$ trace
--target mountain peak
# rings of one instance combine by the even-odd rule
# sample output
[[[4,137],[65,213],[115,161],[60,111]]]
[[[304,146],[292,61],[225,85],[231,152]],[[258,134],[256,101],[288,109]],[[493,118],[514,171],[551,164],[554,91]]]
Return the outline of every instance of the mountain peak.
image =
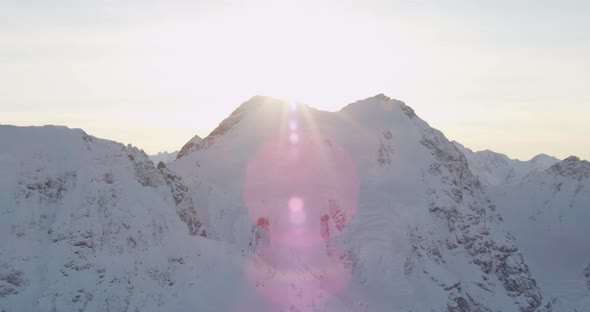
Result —
[[[286,107],[294,103],[288,100],[274,97],[270,96],[260,95],[255,95],[248,100],[244,102],[235,109],[232,113],[246,111],[251,110],[255,110],[259,108],[268,106],[269,107]],[[297,103],[298,106],[303,104]]]
[[[202,140],[201,136],[196,135],[188,141],[181,149],[176,156],[176,160],[188,154],[195,149],[195,148]]]
[[[218,138],[232,131],[238,124],[242,124],[247,118],[249,130],[264,132],[284,122],[283,118],[288,115],[288,112],[305,112],[306,116],[313,112],[327,113],[311,107],[303,103],[289,101],[269,96],[256,95],[241,104],[225,119],[206,137],[198,142],[190,141],[181,149],[176,159],[179,159],[195,151],[208,148],[216,142]],[[353,115],[370,120],[382,120],[387,123],[391,123],[390,114],[383,114],[386,112],[401,111],[400,116],[406,115],[410,120],[417,117],[413,109],[401,101],[389,97],[382,93],[380,93],[371,97],[351,103],[344,107],[338,112]]]
[[[341,109],[341,111],[346,112],[351,112],[364,114],[370,111],[375,111],[376,109],[380,112],[385,111],[391,111],[398,107],[400,108],[405,115],[412,119],[417,117],[414,110],[403,102],[399,100],[391,98],[382,93],[381,93],[374,96],[361,100],[352,103],[348,105]]]
[[[220,137],[231,131],[236,125],[249,116],[255,118],[262,111],[267,117],[276,115],[277,112],[284,111],[288,109],[289,102],[288,101],[266,96],[256,95],[241,104],[226,118],[207,136],[202,139],[197,136],[183,146],[176,159],[179,159],[195,151],[207,148],[213,144]],[[267,118],[267,121],[273,119],[271,118]]]
[[[561,176],[574,179],[580,180],[590,178],[590,163],[586,160],[582,160],[576,156],[570,156],[562,161],[555,164],[548,169],[547,168],[547,172],[555,176]]]
[[[391,100],[391,98],[382,93],[380,93],[374,96],[369,98],[370,99],[378,99],[382,100],[387,101]]]
[[[62,149],[78,148],[84,143],[92,142],[94,138],[80,129],[63,126],[48,125],[42,126],[29,126],[25,127],[5,125],[0,125],[0,140],[7,142],[2,146],[7,150],[32,146],[38,150],[46,150],[56,154],[60,153]],[[23,144],[19,141],[26,141],[30,143],[29,145]],[[19,138],[19,140],[14,140],[14,138]]]
[[[580,158],[576,156],[572,156],[574,155],[568,157],[563,160],[565,162],[576,162],[580,161]]]
[[[547,161],[552,161],[554,162],[559,161],[558,159],[552,156],[542,153],[540,154],[539,154],[530,159],[531,162],[540,163],[538,162]]]
[[[380,104],[391,102],[400,102],[401,104],[401,101],[396,100],[389,97],[382,93],[360,100],[356,101],[344,107],[343,110],[349,108],[349,107],[362,106],[374,106]]]

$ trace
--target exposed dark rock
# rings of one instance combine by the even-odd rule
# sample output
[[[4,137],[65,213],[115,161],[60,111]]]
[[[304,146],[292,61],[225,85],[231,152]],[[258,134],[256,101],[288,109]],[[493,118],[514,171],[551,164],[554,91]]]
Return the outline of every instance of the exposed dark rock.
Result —
[[[495,208],[491,202],[484,196],[480,181],[471,173],[464,155],[453,144],[446,144],[446,138],[438,131],[430,129],[424,136],[421,142],[435,157],[438,163],[430,165],[430,170],[441,176],[441,181],[451,189],[443,192],[450,201],[450,205],[441,204],[440,199],[433,198],[429,208],[429,211],[446,222],[450,233],[457,238],[456,243],[473,258],[472,263],[478,266],[484,274],[495,274],[509,296],[513,298],[521,311],[534,311],[541,306],[542,302],[541,292],[517,248],[514,244],[513,238],[506,234],[505,239],[498,241],[490,235],[489,227],[496,227],[500,221],[494,212]],[[488,311],[466,293],[458,293],[449,297],[453,303],[447,307],[449,311]],[[430,248],[423,243],[432,239],[416,239],[417,235],[410,235],[413,250],[421,250],[420,254],[427,256],[434,261],[441,261],[436,253],[422,253]],[[461,252],[461,248],[451,249],[455,252]],[[405,271],[412,269],[409,263]]]
[[[581,159],[575,156],[570,156],[562,161],[555,164],[546,170],[547,172],[555,176],[560,176],[576,180],[586,179],[590,178],[590,162]]]
[[[588,287],[589,290],[590,288],[590,261],[588,265],[585,269],[584,272],[584,276],[586,279],[586,283]]]
[[[405,103],[401,102],[402,105],[400,107],[403,112],[411,119],[416,118],[417,116],[415,112],[411,107],[406,105]]]
[[[202,140],[199,136],[196,135],[184,145],[178,153],[176,159],[179,159],[190,153]]]
[[[377,159],[378,163],[380,166],[391,165],[392,163],[392,158],[393,150],[390,146],[383,143],[382,143],[379,148],[377,154]]]
[[[30,198],[33,196],[38,196],[41,203],[54,203],[62,199],[64,194],[76,177],[76,172],[66,172],[57,176],[49,178],[43,178],[43,182],[31,183],[18,183],[25,198]]]
[[[18,270],[12,270],[10,271],[4,272],[0,272],[0,281],[3,281],[14,286],[19,287],[23,286],[24,284],[23,272]]]
[[[165,166],[160,166],[156,169],[145,153],[134,148],[129,149],[130,158],[134,165],[137,181],[142,185],[157,188],[163,184],[168,186],[172,194],[177,209],[177,213],[180,218],[188,227],[190,235],[199,236],[206,235],[201,222],[197,217],[197,213],[192,200],[188,193],[188,188],[182,182],[181,178],[177,176]],[[141,158],[134,156],[138,153],[143,154]],[[141,161],[137,159],[142,159]]]

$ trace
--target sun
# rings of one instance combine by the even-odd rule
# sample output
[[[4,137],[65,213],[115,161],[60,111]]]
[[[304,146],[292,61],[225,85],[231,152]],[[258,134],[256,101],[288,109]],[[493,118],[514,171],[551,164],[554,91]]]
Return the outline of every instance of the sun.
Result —
[[[264,11],[242,10],[237,14],[228,13],[225,17],[213,16],[192,20],[185,20],[159,26],[147,34],[124,37],[135,46],[134,55],[129,58],[128,69],[136,75],[135,83],[147,92],[181,102],[196,102],[207,101],[230,93],[238,102],[255,95],[265,95],[307,103],[324,110],[337,110],[347,102],[343,99],[357,99],[367,95],[384,92],[383,84],[374,81],[385,81],[395,85],[404,81],[402,75],[384,71],[383,59],[389,62],[406,63],[412,60],[411,53],[402,54],[404,48],[390,53],[397,46],[407,45],[401,38],[378,38],[383,32],[380,25],[372,23],[356,23],[348,17],[338,17],[328,20],[315,18],[294,7],[280,7]],[[352,90],[358,90],[358,94],[351,94]]]

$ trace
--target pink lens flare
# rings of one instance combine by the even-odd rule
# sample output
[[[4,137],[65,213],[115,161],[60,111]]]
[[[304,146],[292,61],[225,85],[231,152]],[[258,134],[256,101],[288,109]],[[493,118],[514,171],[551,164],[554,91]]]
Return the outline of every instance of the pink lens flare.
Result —
[[[297,122],[294,120],[290,120],[289,123],[289,129],[292,131],[296,131],[297,129]]]
[[[305,212],[303,208],[303,200],[299,197],[296,197],[296,196],[289,199],[288,207],[289,209],[289,217],[291,222],[295,225],[300,225],[304,223],[305,221],[306,216]]]
[[[296,144],[292,144],[291,132],[286,129],[265,143],[248,165],[244,185],[243,198],[254,225],[260,220],[266,220],[265,226],[269,229],[267,234],[270,241],[278,241],[285,245],[296,246],[305,245],[309,246],[316,245],[327,238],[337,236],[352,218],[357,210],[359,191],[359,181],[354,164],[348,153],[333,141],[317,132],[299,132]],[[330,235],[324,235],[326,226]]]
[[[250,257],[245,272],[247,279],[251,285],[255,289],[270,301],[279,304],[293,306],[303,311],[307,310],[308,305],[314,302],[319,303],[344,290],[349,283],[352,276],[352,265],[341,257],[346,253],[338,252],[329,257],[323,245],[301,250],[295,250],[285,247],[279,247],[265,257]]]
[[[263,145],[248,165],[244,183],[243,198],[254,226],[253,251],[245,273],[253,287],[272,302],[284,306],[293,306],[304,312],[310,308],[309,304],[327,299],[348,286],[355,260],[347,253],[339,252],[332,239],[340,234],[357,211],[359,192],[359,181],[354,164],[348,153],[332,140],[317,132],[296,132],[286,127]]]
[[[299,140],[299,136],[296,132],[292,132],[289,137],[290,142],[294,144],[297,144]]]

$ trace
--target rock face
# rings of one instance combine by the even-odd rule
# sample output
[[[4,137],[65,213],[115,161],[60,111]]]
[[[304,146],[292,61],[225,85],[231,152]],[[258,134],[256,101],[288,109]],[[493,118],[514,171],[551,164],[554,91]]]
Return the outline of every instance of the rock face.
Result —
[[[590,178],[590,162],[583,160],[575,156],[570,156],[562,161],[550,167],[546,172],[552,175],[564,177],[569,179],[581,181]]]
[[[586,238],[590,233],[585,221],[590,217],[590,163],[573,156],[560,161],[549,156],[541,154],[528,161],[511,160],[504,155],[489,151],[474,152],[455,142],[456,146],[465,154],[470,168],[486,188],[487,192],[503,218],[505,227],[516,239],[516,243],[545,298],[542,311],[584,311],[590,305],[587,281],[584,277],[586,273],[580,274],[590,257],[590,249],[582,247],[587,245]]]
[[[202,138],[197,135],[195,135],[192,139],[187,142],[176,155],[175,159],[176,158],[180,158],[189,153],[197,149],[199,145],[202,140]]]
[[[590,249],[581,247],[587,245],[587,238],[590,232],[586,222],[590,216],[590,167],[588,162],[575,157],[569,157],[542,171],[536,171],[525,177],[520,183],[512,184],[508,183],[489,187],[488,192],[504,218],[506,227],[516,238],[517,243],[548,302],[554,311],[570,311],[583,310],[590,305],[589,297],[590,293],[586,287],[586,281],[580,273],[585,267],[590,256]]]
[[[502,218],[471,171],[464,155],[438,131],[431,128],[402,102],[379,95],[349,105],[338,112],[324,112],[302,105],[293,105],[269,98],[256,97],[243,105],[213,133],[208,143],[172,163],[169,167],[186,181],[199,203],[197,213],[209,216],[203,222],[215,238],[261,255],[265,268],[271,275],[253,275],[256,287],[262,294],[281,287],[281,279],[292,279],[292,290],[285,289],[285,293],[301,293],[307,300],[287,300],[300,310],[307,310],[327,296],[343,300],[347,297],[354,311],[416,310],[483,311],[508,310],[535,311],[543,302],[542,294],[514,240],[504,229]],[[339,167],[345,157],[350,157],[358,180],[359,202],[352,209],[341,204],[352,202],[348,196],[322,184],[330,176],[348,171]],[[295,194],[304,203],[311,202],[313,207],[302,206],[307,218],[306,222],[296,225],[311,236],[304,236],[308,245],[302,251],[290,245],[291,235],[277,231],[292,223],[291,200]],[[299,173],[288,163],[289,149],[300,158],[317,152],[323,156],[312,161],[320,163],[324,173],[309,176],[309,189],[294,181],[284,181],[281,176],[295,177],[306,172],[307,165],[299,165]],[[314,282],[337,277],[318,273],[326,270],[326,262],[335,268],[347,283],[336,291],[315,295],[304,292],[311,287],[301,280]],[[252,169],[263,174],[253,179],[272,189],[289,190],[256,194],[254,201],[248,188]],[[278,259],[277,250],[287,254],[290,247],[309,255],[305,260],[299,256]],[[276,209],[265,215],[258,213],[269,203]],[[334,196],[323,201],[317,196],[334,191]],[[260,158],[268,160],[267,167],[260,165]],[[268,150],[274,150],[283,156],[272,156]],[[314,149],[307,148],[307,142],[315,142]]]
[[[421,143],[431,150],[437,161],[431,164],[438,174],[453,178],[443,179],[442,183],[451,187],[450,192],[444,191],[447,198],[448,205],[441,205],[441,197],[437,196],[432,198],[428,209],[438,215],[442,222],[448,222],[450,232],[457,237],[456,241],[446,241],[444,244],[453,248],[462,247],[467,254],[473,258],[472,263],[478,265],[484,274],[494,274],[506,291],[508,296],[514,298],[521,311],[534,311],[542,304],[542,295],[523,258],[510,236],[505,233],[498,231],[501,236],[495,236],[490,232],[490,228],[498,229],[502,227],[502,217],[496,212],[495,207],[483,194],[479,180],[470,172],[464,155],[448,143],[444,149],[446,141],[441,133],[432,130],[430,134],[425,136]],[[465,311],[485,309],[467,293],[462,296],[456,294],[461,290],[460,282],[456,288],[454,300],[457,306],[451,306],[448,310]],[[478,286],[485,290],[494,286],[485,275]],[[432,189],[428,194],[437,194],[436,190]]]

